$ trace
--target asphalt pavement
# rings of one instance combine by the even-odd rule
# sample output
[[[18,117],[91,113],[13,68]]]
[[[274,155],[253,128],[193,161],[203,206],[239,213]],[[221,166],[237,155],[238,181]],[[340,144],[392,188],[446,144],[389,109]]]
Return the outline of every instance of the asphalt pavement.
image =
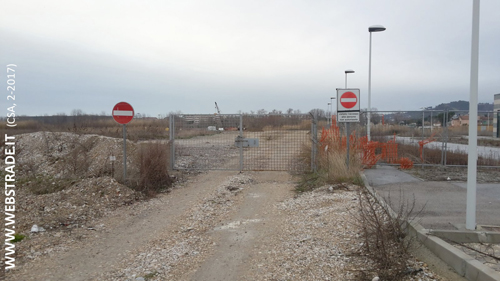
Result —
[[[415,177],[393,167],[387,166],[378,166],[363,171],[369,183],[392,207],[396,211],[405,204],[411,207],[415,202],[414,212],[418,214],[418,221],[424,228],[429,229],[463,230],[465,228],[466,212],[466,204],[467,182],[440,181],[425,181]],[[500,226],[500,181],[499,183],[477,184],[476,225],[495,226]]]

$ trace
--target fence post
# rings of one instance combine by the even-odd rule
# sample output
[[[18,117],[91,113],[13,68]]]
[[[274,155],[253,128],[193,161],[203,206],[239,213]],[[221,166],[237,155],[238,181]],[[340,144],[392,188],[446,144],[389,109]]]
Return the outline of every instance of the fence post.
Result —
[[[239,143],[239,148],[240,158],[239,162],[240,172],[241,173],[243,169],[243,147],[242,143]],[[243,116],[244,115],[240,114],[240,123],[239,128],[240,130],[239,135],[242,140],[243,138]]]
[[[169,133],[170,153],[170,169],[173,170],[174,170],[175,162],[175,115],[171,114],[169,116]]]
[[[349,156],[350,150],[350,142],[349,144],[350,138],[350,122],[346,122],[346,156],[346,165],[348,170],[349,170],[350,154]]]
[[[447,109],[445,112],[445,120],[446,124],[445,135],[445,142],[444,159],[444,165],[446,168],[447,162],[447,152],[448,136],[449,131],[448,131],[449,113]]]
[[[446,125],[446,121],[445,116],[446,114],[443,110],[443,117],[442,124],[441,129],[442,127],[441,140],[442,143],[441,148],[442,151],[441,156],[441,160],[440,162],[442,166],[444,163],[444,159],[445,137],[444,132],[445,128],[444,128]]]
[[[422,144],[424,144],[425,136],[424,126],[425,122],[425,112],[423,109],[422,114],[423,112],[422,119]],[[424,145],[422,145],[422,163],[421,167],[424,168],[425,157],[424,154]]]
[[[315,112],[314,114],[310,114],[312,115],[311,130],[311,170],[314,172],[318,171],[317,170],[316,162],[317,150],[317,142],[318,144],[317,137],[317,115]]]
[[[496,122],[497,128],[497,133],[496,137],[499,138],[500,138],[500,110],[498,111],[497,112],[497,124]]]

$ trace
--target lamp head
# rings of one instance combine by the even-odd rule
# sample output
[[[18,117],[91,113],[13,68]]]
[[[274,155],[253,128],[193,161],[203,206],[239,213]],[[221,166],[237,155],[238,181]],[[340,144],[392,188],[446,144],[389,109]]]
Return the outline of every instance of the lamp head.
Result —
[[[373,25],[368,28],[369,32],[381,32],[386,30],[386,28],[384,26],[380,25]]]
[[[349,70],[345,70],[346,75],[348,73],[355,73],[355,71],[351,69],[347,69]]]

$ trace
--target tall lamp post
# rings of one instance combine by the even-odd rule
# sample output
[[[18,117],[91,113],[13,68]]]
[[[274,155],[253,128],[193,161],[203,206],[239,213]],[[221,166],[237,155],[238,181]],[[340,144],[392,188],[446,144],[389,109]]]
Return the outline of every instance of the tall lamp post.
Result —
[[[351,69],[347,69],[349,70],[345,70],[345,87],[347,90],[347,74],[354,73],[355,73],[355,71]]]
[[[373,25],[368,28],[370,35],[369,56],[369,68],[368,89],[368,105],[367,126],[367,133],[368,141],[372,140],[371,139],[370,131],[371,115],[371,56],[372,36],[372,32],[381,32],[386,30],[385,26],[379,25]]]
[[[466,211],[466,229],[471,230],[476,230],[476,211],[477,163],[477,121],[478,107],[478,76],[479,40],[480,8],[480,0],[473,0],[472,30],[471,51],[470,91],[469,114],[469,122],[468,165],[467,188]]]
[[[330,122],[330,117],[328,117],[329,116],[331,116],[330,111],[330,107],[332,103],[330,102],[328,103],[327,112],[324,114],[327,114],[326,118],[327,116],[327,124],[328,126],[331,125]]]
[[[332,97],[330,98],[331,102],[330,101],[331,105],[330,118],[331,121],[330,124],[331,126],[333,123],[332,117],[333,113],[333,107],[334,105],[333,100],[337,98],[336,97]]]

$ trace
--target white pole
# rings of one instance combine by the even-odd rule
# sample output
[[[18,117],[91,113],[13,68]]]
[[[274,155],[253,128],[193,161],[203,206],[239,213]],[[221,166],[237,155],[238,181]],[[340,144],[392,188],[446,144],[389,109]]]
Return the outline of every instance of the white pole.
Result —
[[[123,124],[123,180],[126,185],[127,179],[127,167],[126,142],[126,126],[127,125]]]
[[[476,230],[476,195],[477,173],[477,117],[478,111],[477,107],[478,101],[478,67],[479,45],[480,0],[473,0],[472,32],[471,61],[470,86],[469,121],[468,169],[467,186],[466,225],[466,229],[471,230]]]
[[[433,113],[431,109],[431,111],[430,114],[431,112],[430,118],[431,116],[431,120],[430,127],[431,125],[430,130],[432,134],[433,126],[433,121],[432,116],[433,118]]]
[[[370,131],[371,115],[371,69],[371,54],[372,36],[372,32],[370,32],[370,36],[369,53],[369,69],[368,88],[368,103],[367,122],[367,133],[368,141],[372,140],[371,139]]]

